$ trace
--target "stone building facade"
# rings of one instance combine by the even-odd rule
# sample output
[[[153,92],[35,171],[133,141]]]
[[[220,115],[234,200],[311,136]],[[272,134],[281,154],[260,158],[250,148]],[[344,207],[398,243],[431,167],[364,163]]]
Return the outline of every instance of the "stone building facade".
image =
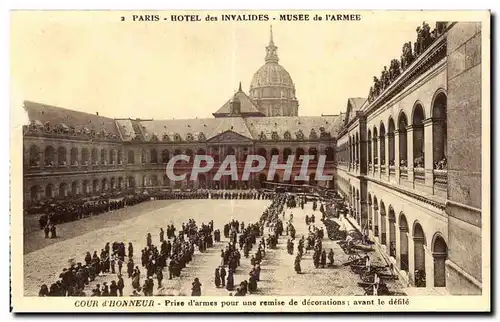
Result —
[[[166,165],[172,156],[179,154],[210,154],[218,165],[228,155],[234,155],[238,161],[238,174],[244,168],[246,154],[260,154],[268,160],[276,154],[282,163],[290,155],[315,155],[308,173],[310,178],[308,183],[334,187],[347,197],[353,220],[373,237],[381,250],[400,272],[403,279],[418,287],[457,294],[477,294],[482,292],[481,235],[481,26],[476,23],[438,23],[433,31],[425,24],[418,30],[417,42],[404,44],[401,59],[395,59],[382,72],[380,79],[376,78],[366,98],[348,98],[346,112],[335,116],[297,116],[298,104],[290,75],[279,64],[273,37],[268,45],[265,65],[253,76],[249,96],[240,87],[214,114],[214,118],[169,120],[114,119],[31,102],[24,102],[31,124],[24,127],[24,200],[26,205],[57,199],[93,196],[111,192],[190,188],[241,189],[261,186],[268,178],[268,167],[252,176],[248,182],[232,181],[228,176],[214,181],[214,171],[200,175],[196,181],[171,182],[165,174]],[[326,155],[325,173],[335,177],[331,182],[315,182],[314,167],[319,155]],[[179,163],[177,170],[190,173],[193,163]],[[301,162],[294,162],[292,178],[300,172]],[[270,180],[283,183],[281,169]]]
[[[414,47],[405,43],[400,62],[391,62],[391,69],[383,68],[381,79],[375,78],[367,100],[353,99],[348,100],[345,122],[337,137],[336,156],[338,163],[336,171],[336,186],[348,199],[351,206],[351,215],[361,228],[370,234],[387,257],[400,271],[403,278],[413,285],[430,288],[438,292],[443,289],[452,294],[481,294],[481,80],[480,76],[481,56],[480,25],[475,23],[438,23],[433,31],[425,24],[421,27]]]
[[[316,182],[316,166],[320,155],[326,155],[324,174],[333,176],[335,159],[334,155],[335,136],[342,123],[342,116],[297,116],[298,108],[294,85],[288,72],[278,64],[278,57],[271,30],[271,37],[264,65],[254,74],[249,96],[242,90],[241,83],[237,91],[213,114],[215,118],[166,120],[113,119],[33,102],[25,102],[24,106],[31,123],[24,127],[24,198],[26,205],[54,199],[84,197],[119,191],[131,191],[192,188],[235,189],[239,188],[262,187],[264,181],[282,181],[284,170],[279,170],[268,179],[268,166],[258,173],[253,174],[249,181],[232,181],[229,175],[214,181],[215,172],[227,155],[235,155],[238,161],[238,172],[240,176],[245,164],[245,155],[256,154],[264,156],[269,163],[273,155],[278,155],[281,164],[291,155],[314,155],[308,171],[309,181],[298,183],[318,184],[333,187],[333,180]],[[198,180],[191,180],[188,175],[184,181],[171,181],[166,174],[166,166],[171,157],[180,154],[209,154],[215,159],[214,170],[199,175]],[[194,162],[179,162],[174,169],[184,173],[190,173]],[[302,161],[295,160],[290,184],[300,171]]]

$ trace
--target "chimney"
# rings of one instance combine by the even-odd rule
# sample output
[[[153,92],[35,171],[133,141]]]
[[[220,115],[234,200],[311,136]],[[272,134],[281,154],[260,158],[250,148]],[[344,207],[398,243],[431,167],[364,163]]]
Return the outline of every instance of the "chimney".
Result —
[[[99,112],[96,112],[96,115],[99,116]]]

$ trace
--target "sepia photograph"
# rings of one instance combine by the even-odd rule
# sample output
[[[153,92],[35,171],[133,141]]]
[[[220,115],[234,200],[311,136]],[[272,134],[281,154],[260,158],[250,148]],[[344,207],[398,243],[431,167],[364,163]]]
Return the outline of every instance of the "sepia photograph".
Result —
[[[11,250],[12,307],[14,311],[64,312],[79,311],[227,311],[300,312],[412,310],[490,310],[490,130],[489,76],[490,15],[488,11],[463,12],[333,11],[269,12],[179,11],[11,11]]]

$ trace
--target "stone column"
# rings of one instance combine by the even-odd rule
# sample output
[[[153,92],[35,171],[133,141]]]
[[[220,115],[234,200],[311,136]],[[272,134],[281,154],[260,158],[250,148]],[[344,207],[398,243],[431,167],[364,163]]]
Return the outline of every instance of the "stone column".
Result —
[[[407,151],[408,161],[407,159],[408,165],[408,180],[412,185],[413,187],[414,177],[414,163],[413,142],[413,126],[408,126],[407,129]]]
[[[382,179],[383,175],[382,174],[382,170],[383,166],[385,169],[385,165],[382,165],[382,155],[385,158],[386,154],[386,149],[387,151],[385,144],[385,135],[380,135],[379,138],[379,147],[378,145],[379,153],[379,157],[378,155],[380,165],[378,178]],[[385,159],[385,162],[386,164],[387,160],[387,159]]]
[[[413,286],[415,282],[414,278],[415,266],[415,244],[413,238],[409,235],[408,242],[408,257],[409,277],[409,281]]]
[[[363,201],[365,202],[361,202],[361,225],[362,229],[367,231],[369,235],[370,228],[368,225],[368,220],[370,205],[367,203],[369,202]]]
[[[433,254],[430,248],[431,247],[424,246],[425,265],[426,279],[426,288],[433,288],[434,286],[434,259]]]
[[[385,161],[386,177],[381,179],[387,179],[385,180],[389,181],[390,174],[389,165],[389,156],[390,146],[390,142],[389,138],[392,133],[387,133],[385,136]]]
[[[428,118],[423,121],[424,127],[424,139],[425,137],[424,146],[424,155],[425,161],[424,159],[425,175],[425,185],[433,189],[434,180],[433,176],[434,160],[434,155],[433,151],[434,143],[433,132],[434,124],[432,118]]]
[[[390,256],[390,251],[391,247],[390,242],[391,244],[391,223],[389,213],[387,213],[385,217],[386,221],[386,247],[387,245],[386,251],[388,256]]]
[[[394,153],[395,159],[395,182],[398,183],[399,183],[400,177],[400,145],[399,147],[400,141],[399,132],[396,130],[394,133],[394,140],[395,148]]]

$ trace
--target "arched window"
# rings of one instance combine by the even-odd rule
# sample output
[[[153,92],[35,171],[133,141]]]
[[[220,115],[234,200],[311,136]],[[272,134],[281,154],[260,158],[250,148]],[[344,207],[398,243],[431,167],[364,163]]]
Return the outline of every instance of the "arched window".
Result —
[[[128,161],[128,164],[134,164],[135,162],[135,155],[133,150],[129,150],[128,153],[128,158],[127,156]]]
[[[40,200],[40,197],[41,187],[37,185],[33,186],[32,186],[30,190],[30,196],[31,202],[36,202]],[[48,197],[46,198],[51,198],[49,197]]]
[[[150,152],[150,160],[152,164],[154,164],[158,163],[158,158],[157,151],[154,149],[153,148]]]
[[[50,199],[54,197],[54,188],[53,184],[48,184],[45,189],[45,197]]]
[[[267,159],[267,153],[266,149],[262,148],[259,148],[257,152],[257,154]]]
[[[47,146],[45,149],[45,166],[49,167],[54,166],[55,166],[55,151],[53,147],[51,146]]]
[[[394,122],[392,118],[389,119],[388,128],[389,154],[389,166],[395,166],[395,137],[394,139],[395,131],[395,126]]]
[[[141,163],[144,164],[146,163],[146,154],[145,150],[141,150]]]
[[[401,112],[398,119],[398,126],[399,144],[400,164],[399,166],[403,167],[407,167],[408,164],[407,159],[408,161],[407,154],[407,124],[408,126],[407,118],[404,112]]]
[[[380,146],[380,163],[381,165],[385,165],[386,160],[385,157],[385,151],[386,147],[385,140],[386,133],[384,123],[383,125],[383,121],[380,126],[380,132],[379,136]]]
[[[84,180],[82,183],[82,192],[80,192],[84,195],[88,194],[89,192],[89,182],[88,180]]]
[[[311,158],[311,161],[317,161],[317,156],[318,152],[316,148],[314,147],[310,147],[308,151],[308,155],[313,156],[313,158]]]
[[[433,104],[433,110],[432,114],[433,120],[433,157],[434,167],[437,169],[443,170],[447,169],[447,96],[443,93],[439,93],[436,97]]]
[[[58,148],[58,164],[59,166],[63,166],[67,165],[67,161],[66,148],[61,146],[61,147]]]
[[[286,162],[289,156],[292,155],[292,150],[290,148],[286,148],[283,150],[283,154],[284,162]]]
[[[70,159],[71,165],[78,165],[78,148],[74,147],[71,150],[70,154]]]
[[[40,164],[40,150],[37,145],[33,145],[30,147],[29,154],[29,158],[30,166],[39,166]]]
[[[89,150],[87,148],[83,148],[81,152],[81,161],[83,165],[88,165],[90,161],[90,157]]]
[[[116,150],[114,149],[110,149],[109,154],[109,164],[115,164],[116,158]]]
[[[165,149],[166,150],[163,150],[161,154],[162,162],[163,164],[168,163],[168,162],[170,158],[169,151]]]
[[[279,156],[280,153],[278,149],[277,148],[273,148],[271,151],[271,156]]]
[[[91,152],[92,164],[97,164],[98,162],[98,152],[96,148],[93,148]]]
[[[123,153],[121,149],[119,149],[117,155],[117,162],[119,165],[123,164]]]
[[[63,182],[59,186],[59,197],[66,197],[67,195],[67,184]]]
[[[413,146],[414,168],[424,168],[425,166],[424,151],[425,147],[424,142],[425,141],[424,134],[424,127],[423,122],[424,118],[424,113],[422,105],[418,104],[414,108],[412,120],[413,132]]]
[[[71,195],[74,197],[78,195],[79,194],[78,189],[78,183],[77,181],[73,181],[71,185]]]
[[[100,154],[100,164],[102,165],[106,165],[107,163],[107,153],[105,149],[101,149]]]

